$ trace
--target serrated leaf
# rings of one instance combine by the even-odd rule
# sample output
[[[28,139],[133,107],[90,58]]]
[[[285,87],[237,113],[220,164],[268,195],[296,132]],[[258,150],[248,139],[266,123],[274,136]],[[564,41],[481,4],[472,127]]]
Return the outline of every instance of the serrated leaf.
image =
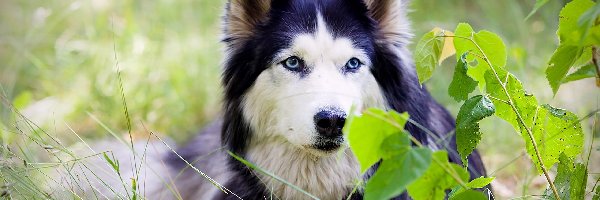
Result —
[[[411,183],[423,174],[428,168],[431,162],[431,150],[424,148],[411,148],[409,142],[409,145],[400,149],[394,148],[392,150],[400,150],[395,154],[387,158],[384,158],[376,173],[370,179],[366,184],[365,193],[365,199],[389,199],[399,195],[406,190],[406,186]],[[393,141],[408,139],[408,135],[404,134],[396,134],[388,138]]]
[[[583,134],[580,123],[576,115],[565,110],[557,109],[547,105],[539,106],[534,96],[525,92],[521,83],[516,77],[502,69],[495,68],[498,76],[504,83],[498,82],[497,77],[491,73],[486,74],[487,86],[486,91],[493,97],[492,101],[496,107],[496,111],[495,115],[510,123],[521,135],[525,142],[528,153],[536,165],[538,172],[542,172],[539,162],[527,129],[531,131],[539,150],[543,164],[547,168],[549,168],[558,161],[558,156],[563,152],[571,158],[579,154],[583,149]],[[508,103],[512,102],[521,118],[523,123],[519,122],[517,115],[509,104]],[[502,84],[506,86],[507,92],[503,91]],[[506,93],[510,94],[510,100],[507,96]]]
[[[461,107],[458,114],[456,122],[456,138],[457,150],[461,157],[464,166],[468,166],[467,160],[467,156],[474,150],[481,139],[482,132],[481,134],[479,127],[479,121],[494,114],[496,109],[490,99],[485,96],[477,95],[467,100]]]
[[[581,39],[583,35],[584,30],[580,26],[578,22],[581,16],[589,9],[593,7],[595,3],[590,0],[574,0],[566,4],[559,14],[559,25],[557,33],[558,34],[561,45],[573,45],[580,46],[582,43]]]
[[[558,161],[560,155],[564,153],[568,158],[573,159],[583,151],[583,133],[579,119],[576,115],[566,110],[554,108],[549,105],[543,105],[538,108],[535,124],[532,131],[545,167],[549,168]],[[526,145],[528,153],[534,158],[535,153],[531,145],[531,141],[527,138]],[[538,159],[533,159],[537,167],[539,164]],[[540,174],[542,169],[538,168]]]
[[[344,133],[348,135],[350,145],[361,166],[361,173],[363,173],[367,170],[374,164],[380,160],[384,154],[379,147],[380,147],[385,139],[389,136],[403,131],[403,128],[409,116],[406,113],[400,114],[394,111],[386,112],[382,110],[372,108],[367,110],[360,116],[351,116],[348,121],[349,126],[345,126]]]
[[[486,74],[486,80],[487,84],[486,89],[487,93],[491,96],[496,109],[495,115],[510,123],[517,132],[522,133],[524,127],[521,126],[517,119],[517,115],[510,105],[509,103],[512,101],[523,119],[527,127],[532,127],[533,122],[538,105],[537,99],[532,95],[527,93],[524,89],[521,82],[513,75],[503,69],[495,68],[496,74],[495,74],[490,71]],[[507,91],[511,98],[509,99],[502,86],[503,85],[506,87]],[[502,82],[498,82],[499,78]]]
[[[583,164],[577,162],[575,170],[573,172],[573,176],[574,180],[571,183],[571,199],[584,199],[586,192],[585,188],[586,188],[588,173],[587,167]]]
[[[454,98],[458,102],[463,101],[468,99],[468,95],[474,90],[477,85],[477,82],[467,75],[468,65],[466,58],[468,53],[464,53],[457,62],[454,73],[453,78],[448,90],[449,95]]]
[[[542,6],[546,4],[549,0],[536,0],[536,2],[533,9],[532,10],[528,15],[526,18],[527,19],[528,19],[539,10]]]
[[[587,182],[587,169],[585,165],[580,163],[574,163],[574,160],[569,158],[564,154],[561,154],[559,159],[560,161],[557,170],[557,175],[553,183],[554,183],[560,197],[560,199],[584,199],[585,195],[585,186]],[[546,197],[551,200],[556,199],[551,189],[549,187],[545,192]]]
[[[452,200],[488,200],[488,198],[486,195],[479,191],[471,190],[466,190],[466,191],[459,193],[449,199]]]
[[[457,176],[464,182],[468,181],[469,173],[465,169],[458,165],[448,162],[448,154],[444,151],[435,151],[432,158],[434,159],[425,173],[415,181],[408,186],[408,194],[415,200],[431,200],[444,199],[446,194],[446,190],[458,184],[458,182],[453,178],[451,174],[447,173],[444,169],[448,169],[455,172]],[[436,160],[440,163],[434,161]]]
[[[482,80],[481,74],[488,70],[486,66],[481,58],[475,56],[471,53],[479,53],[478,48],[471,40],[474,40],[475,32],[469,24],[464,23],[460,23],[457,27],[455,31],[456,38],[454,41],[454,45],[456,49],[457,61],[458,63],[462,59],[462,55],[467,54],[466,60],[472,64],[471,67],[468,67],[467,74],[474,80],[478,82],[480,89],[485,87],[485,81]]]
[[[571,74],[570,74],[563,80],[562,84],[587,78],[592,78],[597,76],[596,66],[593,64],[589,64],[580,68],[576,71]]]
[[[415,60],[417,74],[419,78],[420,83],[422,83],[429,79],[437,66],[439,62],[442,52],[444,45],[444,38],[437,36],[438,30],[434,29],[423,36],[417,44],[414,58]]]
[[[496,107],[496,111],[495,115],[510,123],[516,131],[520,133],[523,139],[526,143],[527,151],[538,168],[540,170],[536,155],[532,147],[532,143],[527,129],[531,129],[533,134],[534,121],[536,118],[536,112],[538,112],[539,108],[536,98],[532,95],[526,93],[520,81],[514,76],[503,69],[495,68],[497,75],[493,74],[490,70],[486,75],[487,86],[486,90],[491,97],[492,101]],[[516,113],[510,105],[512,102],[517,110]],[[521,116],[522,124],[518,118],[517,114]],[[504,85],[507,91],[506,93],[501,85]],[[534,137],[537,139],[541,139],[541,134],[539,137]],[[497,81],[502,79],[502,83]],[[540,145],[539,141],[537,144]]]
[[[550,84],[555,95],[557,93],[561,83],[562,83],[569,70],[583,53],[583,48],[578,46],[566,45],[560,45],[554,53],[550,61],[546,70],[546,77]]]
[[[455,33],[456,37],[454,41],[454,45],[456,49],[457,60],[460,60],[462,55],[468,51],[467,61],[475,60],[477,65],[469,68],[467,72],[468,75],[478,82],[480,89],[485,88],[485,74],[491,66],[489,66],[487,61],[483,59],[483,55],[487,56],[487,58],[492,65],[497,67],[504,68],[507,60],[507,54],[506,47],[500,37],[493,33],[485,30],[475,33],[470,25],[462,23],[457,26]]]

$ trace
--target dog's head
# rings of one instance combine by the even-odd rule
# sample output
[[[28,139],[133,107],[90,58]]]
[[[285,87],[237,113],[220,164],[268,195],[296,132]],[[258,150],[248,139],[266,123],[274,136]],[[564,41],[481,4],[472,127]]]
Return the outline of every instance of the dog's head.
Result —
[[[409,39],[408,24],[405,18],[405,2],[400,0],[230,0],[226,8],[224,28],[224,41],[226,45],[226,54],[223,81],[225,92],[225,120],[223,139],[225,144],[236,153],[242,153],[251,140],[262,140],[273,139],[285,142],[316,155],[328,155],[346,143],[341,131],[346,118],[351,110],[358,111],[368,107],[377,107],[384,108],[388,106],[385,93],[386,88],[381,86],[378,78],[384,76],[389,69],[377,70],[377,68],[394,68],[390,73],[398,73],[396,65],[385,64],[397,53],[389,50],[403,48]],[[387,59],[382,59],[380,54],[389,54]],[[381,47],[395,47],[384,51]],[[394,74],[393,79],[400,78]]]

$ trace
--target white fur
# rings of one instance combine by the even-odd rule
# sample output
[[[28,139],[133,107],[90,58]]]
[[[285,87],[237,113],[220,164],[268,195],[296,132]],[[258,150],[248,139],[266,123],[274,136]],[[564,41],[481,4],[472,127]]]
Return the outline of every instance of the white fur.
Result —
[[[320,14],[316,33],[298,35],[293,41],[291,48],[281,51],[271,65],[259,75],[253,86],[244,97],[243,114],[254,132],[247,153],[248,159],[259,166],[323,199],[341,199],[359,176],[359,167],[354,156],[347,147],[347,140],[343,148],[344,154],[340,158],[334,153],[320,151],[311,147],[317,136],[313,116],[324,107],[337,107],[348,114],[353,106],[356,112],[368,107],[385,107],[385,101],[376,80],[370,72],[371,62],[363,51],[355,47],[348,38],[335,38],[329,33]],[[277,197],[284,199],[295,199],[303,195],[295,190],[266,176],[258,174],[260,178]],[[307,76],[303,77],[284,68],[280,62],[291,56],[297,56],[304,61],[310,72]],[[355,56],[365,64],[356,73],[343,73],[342,69],[347,61]]]
[[[306,149],[298,148],[290,145],[287,141],[281,139],[273,138],[266,141],[255,142],[252,149],[248,150],[248,158],[258,166],[295,185],[309,193],[325,200],[332,199],[343,199],[343,195],[347,195],[360,178],[359,165],[355,157],[349,149],[345,148],[341,154],[333,154],[325,156],[319,156],[306,152]],[[274,196],[280,199],[309,199],[309,197],[277,180],[266,175],[257,173],[258,176],[268,190],[272,192]]]

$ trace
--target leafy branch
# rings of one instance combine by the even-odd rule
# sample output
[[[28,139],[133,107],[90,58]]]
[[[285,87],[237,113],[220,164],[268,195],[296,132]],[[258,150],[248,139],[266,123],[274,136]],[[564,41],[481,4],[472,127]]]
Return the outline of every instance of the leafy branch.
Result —
[[[408,115],[404,114],[405,115],[398,115],[404,120],[405,120],[403,124],[401,124],[396,121],[388,119],[374,112],[374,110],[368,110],[363,113],[363,115],[364,115],[372,117],[380,120],[389,124],[393,126],[400,131],[404,130],[404,124],[409,119]],[[451,167],[445,166],[443,162],[439,159],[435,157],[432,157],[432,161],[441,166],[442,166],[443,170],[451,176],[460,186],[464,188],[468,188],[465,182],[461,179],[459,174],[453,169]],[[425,146],[418,140],[413,136],[409,134],[407,134],[408,138],[416,145],[420,148],[425,148]]]
[[[557,33],[560,42],[558,47],[552,56],[549,62],[546,71],[546,77],[555,94],[557,93],[561,85],[573,81],[589,78],[596,78],[598,87],[600,87],[600,67],[598,64],[597,46],[600,45],[600,5],[590,0],[573,0],[562,9],[559,15],[559,27]],[[577,69],[574,73],[568,74],[573,69]]]
[[[548,105],[540,105],[533,94],[525,92],[522,83],[513,75],[505,69],[507,58],[506,48],[500,37],[489,31],[474,32],[470,25],[462,23],[458,25],[454,33],[436,28],[422,37],[417,45],[416,64],[420,82],[424,82],[429,79],[432,72],[444,58],[438,49],[452,49],[456,55],[457,61],[453,79],[448,90],[449,95],[459,102],[465,101],[461,108],[457,117],[456,132],[457,149],[465,166],[468,167],[467,156],[474,150],[481,139],[482,135],[479,129],[479,122],[485,118],[494,115],[510,123],[516,131],[520,132],[526,144],[526,149],[539,171],[544,174],[554,197],[558,200],[565,196],[559,191],[549,175],[548,168],[552,166],[559,161],[559,156],[563,155],[572,160],[583,151],[583,132],[577,116],[569,111],[558,109]],[[481,95],[469,97],[476,87],[480,88]]]
[[[459,36],[438,36],[441,37],[453,37],[467,40],[477,47],[477,49],[483,57],[483,59],[489,67],[497,81],[499,82],[504,92],[508,99],[508,102],[504,101],[503,102],[507,103],[512,109],[516,115],[519,123],[523,126],[527,133],[531,141],[539,163],[544,163],[543,162],[542,157],[539,150],[531,128],[528,127],[515,104],[511,95],[508,90],[506,86],[507,82],[501,80],[496,70],[483,50],[475,40],[471,36],[470,38]],[[558,192],[549,175],[548,171],[545,166],[542,164],[540,166],[544,174],[547,181],[552,189],[553,192],[557,199],[561,200],[560,199]]]
[[[475,199],[486,199],[482,193],[470,189],[486,187],[494,178],[487,178],[473,182],[469,182],[469,174],[464,167],[448,162],[448,154],[444,151],[433,151],[427,148],[419,141],[404,130],[404,125],[410,121],[408,113],[400,114],[393,111],[388,112],[372,108],[363,112],[362,116],[351,116],[347,121],[348,126],[344,127],[344,133],[348,135],[351,149],[356,156],[361,166],[361,172],[365,172],[375,164],[380,162],[379,168],[371,178],[366,182],[365,190],[365,199],[390,199],[406,191],[414,200],[443,199],[446,195],[446,190],[453,189],[455,196],[466,195],[466,193],[477,193]]]

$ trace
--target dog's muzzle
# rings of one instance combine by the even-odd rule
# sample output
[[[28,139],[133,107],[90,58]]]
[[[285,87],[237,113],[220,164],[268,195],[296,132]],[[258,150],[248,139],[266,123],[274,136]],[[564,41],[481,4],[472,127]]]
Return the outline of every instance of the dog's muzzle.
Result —
[[[314,119],[315,127],[318,133],[314,147],[321,150],[327,151],[331,151],[339,148],[342,144],[344,140],[342,134],[342,130],[345,123],[346,116],[345,112],[340,109],[336,108],[327,108],[323,109],[314,115]]]

